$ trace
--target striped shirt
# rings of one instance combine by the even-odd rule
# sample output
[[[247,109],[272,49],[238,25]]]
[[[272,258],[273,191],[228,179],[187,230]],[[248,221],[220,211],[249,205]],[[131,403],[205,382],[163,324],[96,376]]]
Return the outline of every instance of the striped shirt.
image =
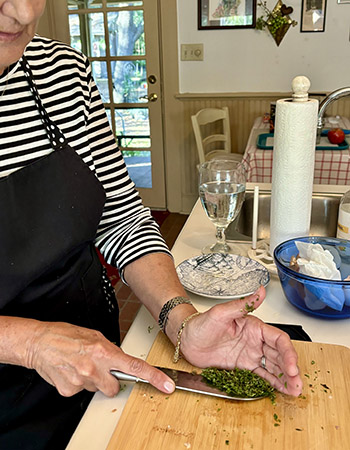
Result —
[[[85,56],[67,45],[53,40],[35,36],[24,51],[31,69],[42,102],[51,119],[61,130],[72,147],[103,185],[107,197],[102,217],[97,230],[95,244],[102,254],[106,262],[118,268],[122,272],[126,265],[147,254],[155,252],[170,253],[148,208],[144,207],[132,181],[129,177],[122,155],[116,144],[98,91],[92,77],[89,62]],[[17,62],[11,66],[0,77],[0,177],[5,177],[53,151],[21,65]]]

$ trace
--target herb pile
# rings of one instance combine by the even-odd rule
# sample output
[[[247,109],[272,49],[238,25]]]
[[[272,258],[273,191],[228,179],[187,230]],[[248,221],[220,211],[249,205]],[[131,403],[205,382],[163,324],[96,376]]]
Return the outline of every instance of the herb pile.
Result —
[[[207,384],[224,392],[231,396],[236,397],[254,398],[259,397],[269,397],[273,403],[275,399],[274,388],[266,381],[264,379],[248,370],[236,368],[232,370],[228,370],[213,368],[207,368],[202,371],[201,374]]]

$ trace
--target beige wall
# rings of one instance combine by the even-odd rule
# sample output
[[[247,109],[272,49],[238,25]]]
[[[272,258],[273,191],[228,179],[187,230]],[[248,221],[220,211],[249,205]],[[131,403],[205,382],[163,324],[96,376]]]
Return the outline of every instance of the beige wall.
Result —
[[[306,75],[311,81],[311,91],[316,92],[330,91],[349,85],[350,62],[349,49],[350,2],[340,4],[335,0],[327,0],[326,5],[325,32],[300,32],[301,8],[302,0],[288,0],[288,5],[294,8],[291,18],[299,22],[297,26],[290,28],[279,46],[276,45],[269,32],[252,29],[197,30],[197,0],[177,0],[178,8],[178,28],[179,44],[190,43],[202,43],[204,47],[204,61],[181,61],[179,65],[180,81],[180,92],[285,92],[290,90],[292,79],[298,75]],[[267,7],[273,9],[278,0],[267,0]],[[257,6],[257,17],[261,16],[262,8]],[[212,0],[213,4],[218,4],[220,0]]]

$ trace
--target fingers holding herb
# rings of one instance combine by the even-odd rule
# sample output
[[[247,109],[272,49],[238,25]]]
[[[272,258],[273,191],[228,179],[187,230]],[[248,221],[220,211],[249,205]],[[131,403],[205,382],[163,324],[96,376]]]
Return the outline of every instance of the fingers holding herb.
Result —
[[[203,368],[210,366],[228,370],[232,370],[236,368],[250,370],[267,380],[274,387],[284,393],[297,396],[301,393],[302,383],[297,364],[298,358],[289,336],[279,329],[264,323],[251,312],[261,305],[265,296],[265,290],[262,286],[257,292],[245,298],[225,303],[219,303],[190,321],[184,330],[181,341],[181,352],[185,359],[195,366]],[[266,358],[266,369],[261,367],[261,360],[263,354]]]
[[[292,377],[299,375],[299,370],[297,364],[298,360],[298,356],[287,333],[284,332],[272,326],[268,325],[264,323],[262,326],[262,337],[264,344],[264,349],[266,346],[276,352],[273,360],[280,366],[287,375]]]
[[[296,397],[300,395],[302,390],[302,384],[301,380],[299,376],[294,377],[290,377],[286,376],[283,372],[279,372],[276,376],[274,373],[270,373],[269,371],[259,367],[253,372],[260,376],[266,380],[277,390],[284,394],[291,395]]]
[[[265,368],[261,367],[261,356],[257,361],[257,367],[254,372],[266,379],[278,390],[286,394],[296,396],[300,395],[302,388],[302,381],[299,373],[298,364],[298,357],[296,352],[288,335],[275,327],[262,323],[261,327],[262,337],[261,355],[265,356]]]

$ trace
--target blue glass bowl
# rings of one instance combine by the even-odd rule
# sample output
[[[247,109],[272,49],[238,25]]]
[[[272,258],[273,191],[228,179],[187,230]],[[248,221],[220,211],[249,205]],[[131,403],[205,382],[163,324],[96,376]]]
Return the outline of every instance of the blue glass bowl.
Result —
[[[350,281],[336,281],[326,280],[301,274],[290,268],[290,261],[293,256],[297,256],[298,252],[295,242],[300,241],[314,244],[319,243],[333,254],[334,260],[341,273],[342,280],[350,275],[350,241],[334,238],[312,236],[288,240],[278,245],[275,249],[274,254],[274,258],[280,280],[285,296],[290,303],[301,310],[311,315],[331,319],[350,318]]]

